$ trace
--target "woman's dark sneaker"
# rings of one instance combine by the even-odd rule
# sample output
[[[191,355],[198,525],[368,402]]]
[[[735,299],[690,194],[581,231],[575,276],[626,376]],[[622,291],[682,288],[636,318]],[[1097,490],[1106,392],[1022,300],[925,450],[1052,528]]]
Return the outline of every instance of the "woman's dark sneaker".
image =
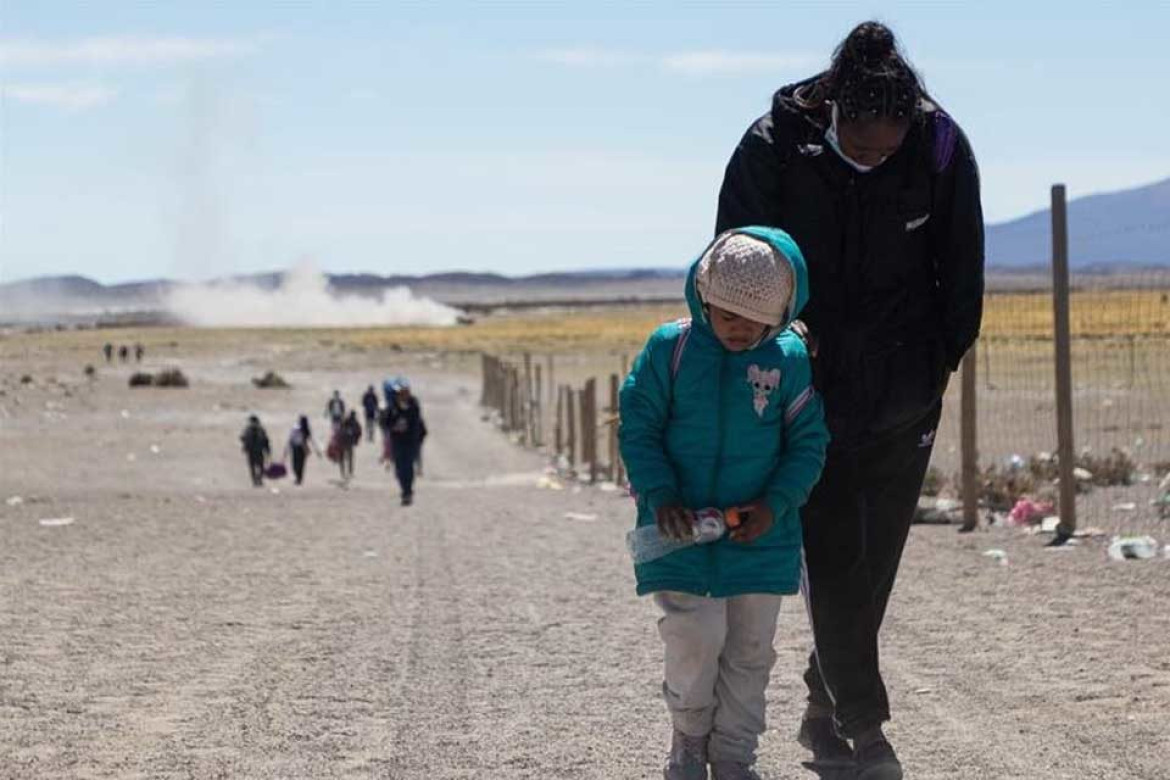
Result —
[[[901,765],[892,746],[883,736],[857,747],[854,753],[857,772],[857,780],[902,780],[903,774]]]
[[[799,744],[813,753],[812,763],[815,767],[834,768],[843,768],[853,766],[854,760],[853,752],[848,743],[838,735],[833,725],[831,717],[806,717],[802,719],[798,739]]]

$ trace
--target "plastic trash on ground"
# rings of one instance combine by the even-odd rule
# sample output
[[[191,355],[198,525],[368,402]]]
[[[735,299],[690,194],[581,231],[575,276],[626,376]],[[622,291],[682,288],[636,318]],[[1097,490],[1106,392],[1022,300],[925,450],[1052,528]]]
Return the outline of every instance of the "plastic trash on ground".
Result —
[[[537,487],[541,489],[554,490],[564,490],[564,485],[559,480],[550,476],[546,475],[539,478],[537,482]]]
[[[45,518],[39,520],[39,525],[47,527],[57,527],[70,525],[74,523],[75,519],[72,517],[63,517],[59,518]]]
[[[584,522],[595,522],[599,517],[595,514],[574,512],[568,512],[563,516],[568,520]]]
[[[1006,551],[999,549],[989,549],[984,552],[982,556],[990,558],[998,562],[1002,566],[1008,566],[1008,557]]]
[[[1112,507],[1113,511],[1124,512],[1132,512],[1137,510],[1137,504],[1133,502],[1124,502],[1115,505]]]
[[[24,503],[24,499],[20,495],[15,495],[8,498],[5,502],[7,506],[12,507],[19,506]]]
[[[1115,536],[1108,549],[1108,555],[1113,560],[1142,559],[1150,559],[1156,557],[1158,550],[1158,543],[1150,536],[1132,537],[1125,537]]]
[[[1012,508],[1009,514],[1009,520],[1012,525],[1021,526],[1030,525],[1041,521],[1054,512],[1054,506],[1049,502],[1036,501],[1025,497],[1019,499]]]

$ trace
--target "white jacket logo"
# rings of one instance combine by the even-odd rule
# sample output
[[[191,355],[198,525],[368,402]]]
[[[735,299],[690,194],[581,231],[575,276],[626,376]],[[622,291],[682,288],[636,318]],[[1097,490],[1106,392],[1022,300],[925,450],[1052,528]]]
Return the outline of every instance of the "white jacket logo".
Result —
[[[915,230],[926,224],[930,217],[930,212],[924,215],[911,220],[906,223],[905,228],[906,232],[910,232]]]
[[[767,407],[770,394],[778,387],[780,380],[780,373],[779,369],[764,370],[755,364],[748,366],[748,381],[753,389],[753,407],[758,416],[762,417],[764,412]]]

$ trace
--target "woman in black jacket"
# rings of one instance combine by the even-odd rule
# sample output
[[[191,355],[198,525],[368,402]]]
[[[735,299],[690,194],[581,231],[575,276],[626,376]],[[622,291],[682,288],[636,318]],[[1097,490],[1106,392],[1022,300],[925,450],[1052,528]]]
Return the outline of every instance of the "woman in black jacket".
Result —
[[[878,664],[878,635],[932,449],[947,380],[979,333],[983,288],[983,227],[977,167],[970,146],[958,126],[930,97],[898,49],[893,33],[881,23],[867,22],[856,27],[836,50],[829,70],[776,92],[771,111],[751,125],[729,161],[720,194],[716,231],[754,224],[778,226],[789,232],[804,251],[810,274],[811,299],[803,314],[803,330],[813,355],[814,383],[823,397],[832,439],[823,475],[803,512],[806,559],[806,595],[816,642],[805,676],[810,696],[799,739],[821,764],[854,763],[865,780],[903,777],[898,760],[880,727],[891,715]]]

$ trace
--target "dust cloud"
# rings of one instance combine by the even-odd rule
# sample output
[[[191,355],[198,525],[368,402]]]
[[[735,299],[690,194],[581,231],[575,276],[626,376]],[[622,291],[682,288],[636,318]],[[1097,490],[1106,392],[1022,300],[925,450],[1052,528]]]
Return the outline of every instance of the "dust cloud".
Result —
[[[431,299],[415,296],[407,286],[382,289],[376,296],[341,295],[331,290],[326,277],[311,267],[299,267],[284,275],[279,287],[266,290],[257,285],[241,282],[215,282],[185,285],[172,291],[166,298],[166,310],[185,324],[206,327],[283,327],[403,325],[449,326],[456,324],[459,311]]]

